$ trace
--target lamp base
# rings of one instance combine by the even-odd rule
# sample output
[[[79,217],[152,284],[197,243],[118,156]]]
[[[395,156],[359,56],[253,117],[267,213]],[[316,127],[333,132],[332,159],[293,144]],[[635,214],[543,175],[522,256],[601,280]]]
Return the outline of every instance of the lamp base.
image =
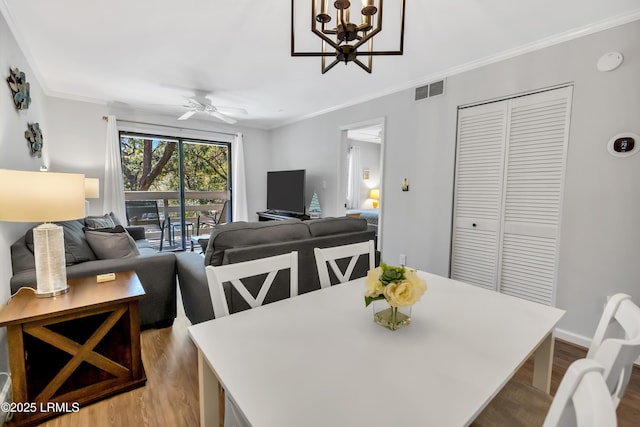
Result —
[[[36,296],[41,297],[51,297],[58,295],[67,291],[65,253],[63,233],[63,227],[50,223],[45,223],[33,229],[35,263],[36,271],[36,281],[37,283]]]
[[[58,289],[51,291],[45,291],[41,292],[37,290],[35,292],[35,297],[40,298],[45,298],[54,297],[68,292],[69,288],[68,284],[67,287],[63,289]]]

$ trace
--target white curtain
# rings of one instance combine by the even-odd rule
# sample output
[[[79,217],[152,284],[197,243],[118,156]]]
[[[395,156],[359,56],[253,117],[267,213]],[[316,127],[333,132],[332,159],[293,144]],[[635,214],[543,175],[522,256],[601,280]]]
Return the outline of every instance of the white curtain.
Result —
[[[122,173],[119,138],[115,116],[109,115],[107,122],[106,145],[104,188],[104,192],[103,209],[105,213],[113,212],[122,223],[126,224],[125,198],[124,195],[124,183]]]
[[[360,162],[360,146],[353,146],[349,148],[348,159],[347,190],[347,198],[346,203],[348,209],[358,209],[360,206],[360,171],[361,167]]]
[[[247,191],[246,190],[246,180],[244,160],[243,141],[243,135],[239,133],[235,135],[232,145],[232,188],[233,192],[232,197],[232,221],[248,221]]]

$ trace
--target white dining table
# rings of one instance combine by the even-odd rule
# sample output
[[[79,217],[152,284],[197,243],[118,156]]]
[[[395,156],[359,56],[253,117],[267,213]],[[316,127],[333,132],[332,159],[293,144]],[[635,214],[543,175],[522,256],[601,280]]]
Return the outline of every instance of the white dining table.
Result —
[[[553,352],[553,329],[564,314],[563,310],[531,302],[428,273],[418,272],[428,285],[428,290],[412,308],[411,323],[393,332],[374,323],[372,309],[364,304],[364,279],[359,279],[188,327],[189,333],[198,350],[201,426],[218,426],[220,387],[236,405],[244,419],[253,427],[291,427],[364,426],[368,427],[463,426],[470,424],[518,369],[535,353],[534,386],[549,391]]]

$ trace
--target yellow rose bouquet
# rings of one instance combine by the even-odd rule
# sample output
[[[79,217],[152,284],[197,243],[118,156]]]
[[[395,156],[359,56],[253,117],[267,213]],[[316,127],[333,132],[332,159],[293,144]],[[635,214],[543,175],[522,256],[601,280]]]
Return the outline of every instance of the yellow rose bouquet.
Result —
[[[419,278],[415,270],[406,268],[405,266],[397,267],[381,263],[380,267],[369,271],[367,275],[365,298],[365,302],[366,306],[377,300],[386,299],[391,307],[403,307],[415,304],[421,297],[427,289],[427,285],[423,280]]]

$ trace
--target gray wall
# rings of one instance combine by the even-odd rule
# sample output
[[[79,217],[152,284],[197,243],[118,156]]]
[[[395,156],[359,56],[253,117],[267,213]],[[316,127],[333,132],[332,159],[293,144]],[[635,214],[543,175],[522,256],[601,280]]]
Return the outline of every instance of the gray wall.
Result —
[[[640,20],[446,78],[446,95],[416,102],[411,89],[273,130],[273,164],[281,168],[310,168],[315,176],[321,176],[329,184],[323,195],[328,201],[323,206],[324,215],[340,213],[336,203],[338,188],[334,184],[341,127],[379,117],[386,118],[384,160],[382,251],[385,262],[397,263],[401,254],[406,254],[408,265],[447,276],[449,269],[457,106],[526,92],[570,82],[574,84],[574,91],[560,243],[557,306],[567,310],[559,336],[587,345],[601,313],[606,296],[618,292],[627,292],[640,302],[640,263],[635,262],[640,241],[640,185],[640,155],[627,158],[616,158],[608,154],[605,144],[612,136],[624,131],[640,133]],[[610,73],[597,72],[595,65],[601,54],[617,49],[626,56],[622,67]],[[406,176],[410,181],[410,192],[401,192],[401,182]]]
[[[49,150],[49,142],[47,138],[49,123],[46,106],[46,100],[39,83],[18,46],[2,15],[0,15],[0,67],[2,78],[0,85],[0,169],[38,170],[44,159],[32,158],[24,134],[27,129],[27,123],[39,122],[44,136],[43,157],[47,157]],[[10,245],[33,224],[9,223],[0,221],[0,284],[0,302],[4,303],[10,297],[9,280],[11,276]],[[29,83],[32,101],[30,109],[17,111],[13,102],[11,92],[5,81],[9,74],[9,68],[17,68],[25,72]],[[0,328],[0,371],[8,371],[8,364],[6,348],[6,328]],[[12,183],[2,183],[2,185],[9,185]],[[3,379],[0,384],[4,383]]]

